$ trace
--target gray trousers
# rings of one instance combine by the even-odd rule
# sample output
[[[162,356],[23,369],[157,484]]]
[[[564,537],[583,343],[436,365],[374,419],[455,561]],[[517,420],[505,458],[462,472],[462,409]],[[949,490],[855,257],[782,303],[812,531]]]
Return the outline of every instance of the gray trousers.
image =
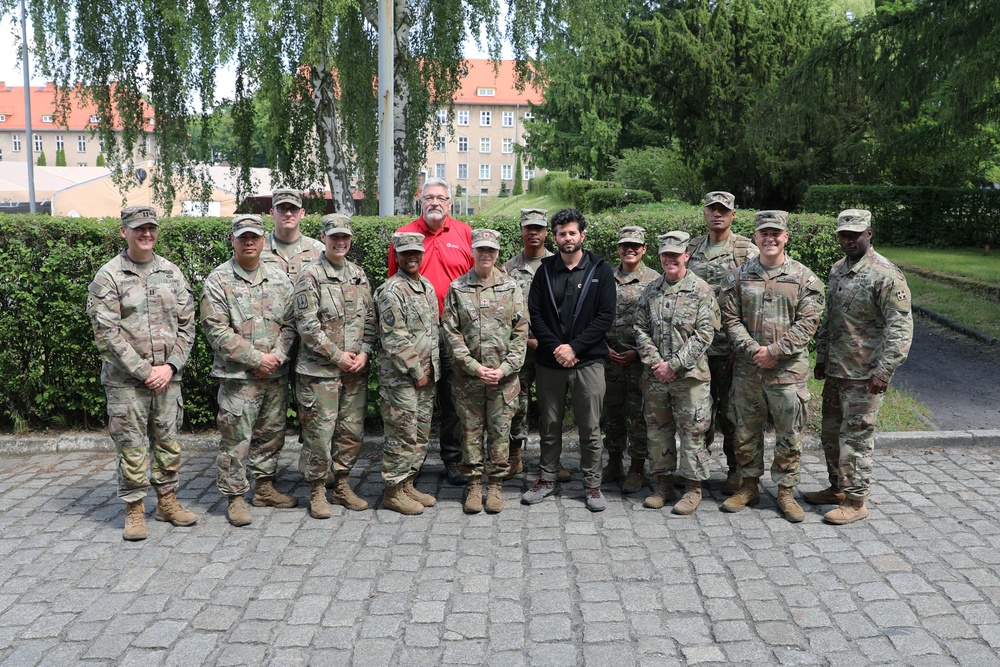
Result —
[[[605,390],[604,366],[599,362],[578,368],[554,369],[537,364],[536,389],[539,408],[540,462],[540,477],[550,482],[556,481],[558,464],[562,449],[562,433],[566,404],[567,390],[572,394],[574,415],[580,437],[581,467],[585,487],[600,487],[602,479],[602,459],[603,449],[600,426]]]

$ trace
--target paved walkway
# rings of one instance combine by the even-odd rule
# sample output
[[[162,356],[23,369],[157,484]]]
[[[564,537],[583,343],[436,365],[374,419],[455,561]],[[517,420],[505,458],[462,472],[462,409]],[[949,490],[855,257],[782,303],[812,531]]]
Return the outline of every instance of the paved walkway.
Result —
[[[180,497],[202,518],[191,528],[175,528],[152,520],[153,500],[146,503],[150,538],[142,543],[122,542],[123,505],[114,498],[114,457],[102,452],[70,452],[0,459],[0,665],[400,665],[479,664],[500,666],[745,664],[898,665],[1000,665],[1000,468],[992,448],[880,451],[870,519],[847,527],[826,526],[812,508],[803,524],[791,525],[778,516],[771,482],[760,506],[732,516],[717,510],[722,498],[713,490],[694,516],[684,518],[641,508],[642,493],[625,499],[611,490],[607,512],[586,512],[578,476],[559,497],[528,508],[517,504],[522,481],[505,485],[505,511],[497,516],[462,514],[460,489],[439,483],[440,462],[432,459],[418,487],[439,494],[439,506],[409,519],[381,509],[353,514],[337,508],[331,521],[311,520],[304,510],[253,509],[254,524],[241,530],[228,526],[215,484],[212,455],[200,451],[185,458]],[[805,455],[804,489],[819,488],[826,475],[816,450]],[[291,450],[283,455],[280,485],[305,498]],[[382,495],[377,470],[362,462],[360,493],[372,502]],[[719,464],[712,485],[722,481]]]

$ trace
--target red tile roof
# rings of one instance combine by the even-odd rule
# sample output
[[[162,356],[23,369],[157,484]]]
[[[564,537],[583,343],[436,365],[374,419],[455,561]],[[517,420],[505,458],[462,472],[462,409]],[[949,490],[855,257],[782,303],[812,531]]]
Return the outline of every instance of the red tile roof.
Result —
[[[72,131],[91,130],[96,128],[90,121],[91,116],[97,114],[97,108],[92,104],[83,102],[78,91],[71,92],[72,107],[66,121],[66,126],[55,123],[42,122],[42,116],[55,115],[56,86],[51,81],[43,86],[33,86],[30,90],[30,97],[33,131],[51,129],[67,129]],[[24,86],[9,86],[0,80],[0,115],[5,115],[5,121],[0,123],[0,131],[25,130],[24,113]],[[153,109],[147,103],[145,115],[147,119],[152,119]]]
[[[454,104],[519,104],[526,105],[529,101],[538,104],[542,102],[542,93],[529,82],[522,91],[518,91],[515,85],[516,77],[513,60],[502,60],[495,74],[493,61],[485,59],[468,59],[468,75],[463,78],[460,89],[454,99]],[[494,96],[481,96],[477,94],[480,88],[493,89]]]

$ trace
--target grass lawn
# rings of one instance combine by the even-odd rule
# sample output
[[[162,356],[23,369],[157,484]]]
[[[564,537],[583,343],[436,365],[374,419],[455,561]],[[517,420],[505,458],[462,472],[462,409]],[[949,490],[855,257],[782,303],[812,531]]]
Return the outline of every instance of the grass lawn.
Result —
[[[937,271],[974,279],[993,284],[1000,284],[1000,249],[997,249],[989,255],[985,255],[982,248],[952,248],[948,249],[876,247],[876,250],[894,262],[909,264]]]
[[[991,336],[1000,337],[1000,304],[982,298],[971,292],[937,281],[914,275],[907,275],[907,281],[910,287],[914,303],[947,316],[965,325]]]
[[[477,215],[502,215],[517,216],[521,208],[537,208],[549,210],[550,214],[568,205],[550,196],[538,195],[530,193],[526,193],[515,197],[499,198],[490,198],[489,202],[484,198],[482,210],[477,211]],[[475,207],[478,202],[478,197],[470,195],[469,205]]]

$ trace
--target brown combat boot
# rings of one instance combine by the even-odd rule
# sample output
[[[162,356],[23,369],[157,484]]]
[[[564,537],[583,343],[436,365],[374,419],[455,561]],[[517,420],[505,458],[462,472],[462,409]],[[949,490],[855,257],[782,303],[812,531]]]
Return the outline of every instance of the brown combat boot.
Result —
[[[662,509],[668,501],[673,501],[675,494],[671,484],[669,475],[664,474],[657,476],[657,485],[653,494],[645,499],[643,503],[644,506],[651,509]]]
[[[793,487],[779,486],[779,491],[777,499],[777,503],[779,508],[789,522],[796,523],[803,521],[805,517],[804,511],[794,498],[793,493]]]
[[[194,524],[198,519],[197,515],[183,507],[177,499],[175,493],[171,491],[158,496],[158,502],[155,517],[156,521],[169,522],[175,526],[188,526]]]
[[[487,513],[495,514],[501,512],[503,508],[502,489],[502,478],[496,477],[490,477],[487,484],[486,501],[485,508]]]
[[[721,486],[721,492],[726,495],[731,495],[735,493],[740,489],[741,483],[741,477],[739,471],[735,469],[728,470],[726,481]]]
[[[619,452],[614,452],[608,451],[608,465],[602,470],[602,484],[614,481],[626,475],[623,465],[623,453]]]
[[[627,494],[636,492],[645,484],[644,469],[645,459],[636,457],[630,458],[630,466],[625,480],[622,487],[622,492]]]
[[[297,506],[297,499],[293,496],[280,493],[274,486],[274,477],[263,477],[255,479],[255,485],[254,492],[251,503],[257,507],[293,508]]]
[[[571,481],[572,477],[571,472],[567,469],[559,462],[557,465],[557,477],[556,481],[562,483],[567,483]]]
[[[417,515],[423,512],[424,506],[406,494],[403,487],[404,483],[402,482],[394,485],[386,487],[383,499],[383,504],[384,508],[390,510],[406,515]]]
[[[845,498],[838,507],[825,514],[823,518],[826,522],[837,525],[849,524],[866,518],[868,514],[864,499],[848,497]]]
[[[483,508],[482,485],[482,477],[478,474],[473,474],[469,476],[467,487],[467,492],[463,507],[465,513],[469,514],[473,514],[481,512]]]
[[[812,505],[839,505],[845,500],[845,494],[840,489],[838,485],[832,485],[826,489],[819,491],[802,493],[802,497],[805,502]]]
[[[333,503],[343,506],[349,510],[356,511],[361,511],[366,510],[369,506],[367,502],[361,498],[357,496],[350,486],[349,481],[349,473],[336,473],[336,482],[332,494]]]
[[[672,513],[680,515],[689,515],[695,512],[701,501],[702,497],[702,485],[700,481],[690,480],[686,480],[685,492],[679,501],[672,507]]]
[[[423,507],[433,507],[436,503],[436,498],[429,494],[419,491],[415,486],[415,479],[416,475],[411,475],[401,484],[403,493],[409,498],[415,501]]]
[[[509,469],[504,479],[508,479],[523,473],[524,469],[523,463],[522,450],[520,443],[516,444],[511,444],[509,451]]]
[[[240,527],[248,525],[252,523],[252,518],[246,504],[245,499],[242,495],[228,496],[228,501],[227,516],[228,520],[233,526]]]
[[[329,519],[332,515],[332,511],[326,496],[326,486],[325,479],[318,479],[311,482],[309,513],[314,519]]]
[[[145,522],[144,505],[144,499],[126,503],[126,511],[123,535],[123,539],[129,541],[139,541],[147,539],[148,535]]]
[[[747,506],[756,504],[759,500],[760,494],[758,484],[760,478],[752,477],[743,477],[741,483],[741,487],[735,494],[722,503],[721,510],[728,512],[738,512],[742,510]]]

